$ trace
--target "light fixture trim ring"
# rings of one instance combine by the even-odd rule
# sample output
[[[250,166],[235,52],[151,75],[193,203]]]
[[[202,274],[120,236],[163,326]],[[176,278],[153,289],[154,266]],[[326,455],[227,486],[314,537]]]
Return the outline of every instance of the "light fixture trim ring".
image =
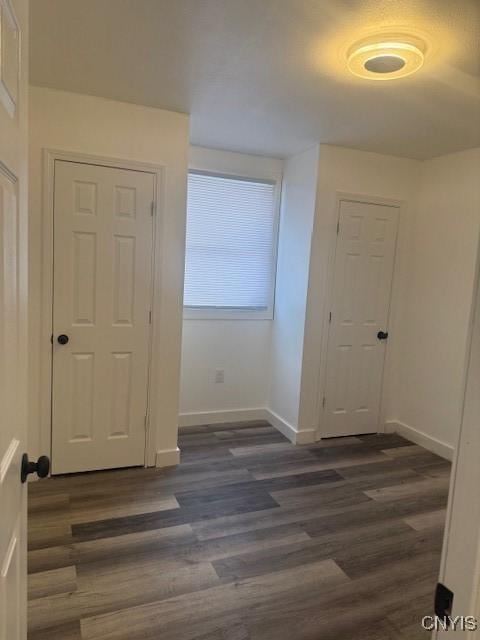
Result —
[[[347,64],[350,72],[357,76],[365,79],[382,80],[389,80],[408,76],[420,69],[424,62],[424,52],[425,48],[421,42],[414,42],[412,38],[404,36],[392,37],[379,37],[355,43],[349,50],[347,54]],[[367,62],[380,57],[394,57],[399,58],[405,62],[400,68],[392,71],[373,71],[366,68]]]

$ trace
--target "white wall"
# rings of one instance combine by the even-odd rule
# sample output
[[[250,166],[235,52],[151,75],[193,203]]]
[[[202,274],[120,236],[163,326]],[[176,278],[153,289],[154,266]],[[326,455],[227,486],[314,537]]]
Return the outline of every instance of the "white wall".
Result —
[[[269,369],[268,365],[272,320],[214,320],[184,319],[181,378],[180,424],[255,418],[266,405]],[[189,164],[191,168],[243,176],[281,180],[284,161],[277,159],[196,147],[190,147]],[[225,383],[214,383],[215,369],[223,369],[225,373]]]
[[[398,359],[398,381],[391,417],[403,425],[421,431],[448,447],[455,447],[461,417],[466,345],[474,282],[476,256],[480,227],[480,148],[472,150],[441,157],[423,163],[416,214],[412,224],[408,257],[407,286],[401,300],[401,316],[397,338],[401,355]]]
[[[337,192],[347,192],[402,202],[389,327],[390,336],[385,367],[381,422],[448,457],[456,440],[462,404],[462,383],[480,218],[480,149],[472,150],[423,162],[325,145],[321,145],[285,161],[274,322],[270,332],[270,323],[201,322],[185,321],[182,384],[182,408],[186,412],[257,408],[263,406],[267,378],[270,382],[266,405],[272,421],[298,443],[312,440],[319,425],[320,401],[324,375],[323,364],[328,274],[335,240]],[[215,367],[227,369],[232,361],[237,363],[230,374],[231,389],[212,383]],[[269,337],[271,341],[269,367],[265,367]]]
[[[41,391],[40,381],[47,375],[50,346],[50,336],[47,328],[41,325],[41,300],[45,298],[45,290],[48,284],[43,281],[42,262],[42,237],[48,212],[42,210],[42,150],[46,148],[157,164],[165,166],[165,183],[163,188],[162,245],[157,248],[157,275],[161,281],[161,294],[156,298],[154,311],[160,331],[158,353],[153,355],[163,363],[152,373],[155,386],[152,396],[152,420],[156,452],[170,452],[176,449],[177,434],[184,252],[186,180],[188,148],[189,119],[186,115],[83,95],[30,87],[30,273],[30,355],[31,359],[29,421],[30,425],[29,450],[31,456],[48,451],[50,444],[50,423],[48,395]]]
[[[268,364],[271,330],[271,321],[263,320],[184,320],[181,379],[180,424],[248,419],[257,417],[257,410],[265,407],[269,371]],[[215,383],[215,369],[223,369],[225,373],[225,383]]]
[[[283,184],[279,240],[274,322],[273,324],[270,369],[270,384],[268,406],[272,413],[273,422],[291,437],[298,427],[303,346],[309,272],[311,236],[314,222],[319,146],[314,147],[288,159],[285,164]]]
[[[386,405],[391,405],[391,389],[396,385],[395,376],[396,334],[398,301],[403,287],[407,285],[404,275],[406,267],[406,248],[418,187],[418,176],[421,166],[419,161],[320,144],[318,176],[318,186],[308,296],[308,308],[304,342],[300,414],[297,427],[300,432],[314,430],[318,428],[320,409],[319,405],[324,381],[324,366],[325,353],[327,285],[336,237],[336,200],[338,192],[371,196],[392,200],[402,201],[397,252],[397,257],[392,296],[389,348],[385,370],[384,396]]]

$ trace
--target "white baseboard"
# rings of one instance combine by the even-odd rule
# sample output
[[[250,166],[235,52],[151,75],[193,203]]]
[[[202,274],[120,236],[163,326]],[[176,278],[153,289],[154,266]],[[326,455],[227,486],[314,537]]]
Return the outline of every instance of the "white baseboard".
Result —
[[[193,426],[208,424],[231,423],[233,427],[235,423],[244,421],[265,420],[269,422],[294,444],[309,444],[316,441],[316,434],[315,430],[308,430],[298,431],[291,425],[277,414],[266,408],[250,408],[234,410],[190,413],[179,414],[179,428]]]
[[[308,430],[301,430],[296,432],[296,439],[295,444],[303,445],[308,444],[312,444],[317,442],[317,429],[310,429]]]
[[[180,463],[180,450],[177,446],[175,449],[165,450],[161,450],[156,452],[155,465],[157,467],[166,467],[175,466]]]
[[[398,421],[389,421],[385,423],[385,432],[390,433],[396,433],[440,456],[451,461],[455,451],[454,447],[418,429]]]
[[[316,441],[316,430],[308,430],[298,431],[290,424],[273,411],[266,409],[266,418],[271,424],[294,444],[309,444]]]
[[[179,415],[179,428],[200,425],[226,423],[231,423],[254,420],[268,420],[267,411],[263,408],[246,408],[248,409],[222,410],[207,412],[185,413]]]
[[[279,415],[274,412],[270,410],[266,410],[267,420],[279,431],[293,443],[295,444],[297,431],[286,421],[282,419]]]

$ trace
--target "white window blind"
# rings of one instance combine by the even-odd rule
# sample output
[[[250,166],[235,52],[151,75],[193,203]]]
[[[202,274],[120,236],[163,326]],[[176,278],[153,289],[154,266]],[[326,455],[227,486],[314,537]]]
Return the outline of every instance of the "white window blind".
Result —
[[[276,186],[274,182],[254,180],[192,171],[189,175],[188,190],[185,284],[184,303],[185,307],[264,310],[271,306],[273,291],[276,219],[275,210],[275,198]]]

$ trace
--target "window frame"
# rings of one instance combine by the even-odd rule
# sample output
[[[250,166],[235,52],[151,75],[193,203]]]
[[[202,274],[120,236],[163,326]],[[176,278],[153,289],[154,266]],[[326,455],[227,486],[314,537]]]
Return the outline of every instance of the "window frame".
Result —
[[[268,304],[267,308],[223,307],[207,307],[183,306],[183,319],[188,320],[273,320],[277,267],[277,261],[279,237],[281,190],[282,182],[282,175],[276,173],[269,174],[262,172],[248,172],[250,173],[208,170],[195,166],[189,165],[188,174],[204,175],[214,177],[241,180],[249,182],[270,184],[274,186],[274,209],[272,250],[270,259],[272,268]],[[188,176],[187,178],[187,191],[188,189]]]

